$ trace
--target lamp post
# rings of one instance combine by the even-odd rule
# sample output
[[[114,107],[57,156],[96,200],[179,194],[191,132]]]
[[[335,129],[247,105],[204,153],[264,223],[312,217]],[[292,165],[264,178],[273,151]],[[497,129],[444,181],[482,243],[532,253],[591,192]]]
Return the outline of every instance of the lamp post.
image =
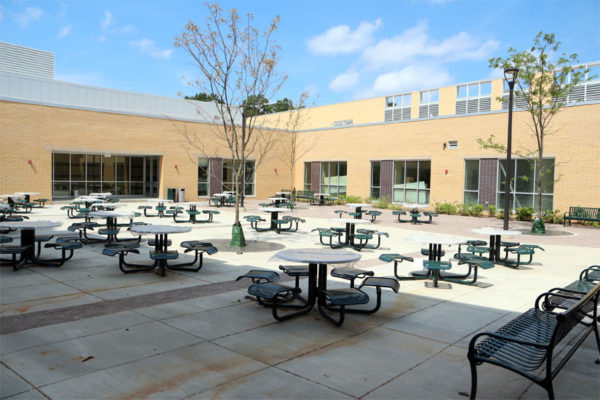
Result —
[[[510,201],[510,186],[512,178],[511,148],[512,142],[512,120],[513,98],[513,93],[515,84],[519,70],[516,68],[508,68],[504,70],[504,78],[509,87],[509,100],[508,123],[507,152],[506,174],[505,187],[504,212],[504,220],[503,229],[508,231],[509,225]]]

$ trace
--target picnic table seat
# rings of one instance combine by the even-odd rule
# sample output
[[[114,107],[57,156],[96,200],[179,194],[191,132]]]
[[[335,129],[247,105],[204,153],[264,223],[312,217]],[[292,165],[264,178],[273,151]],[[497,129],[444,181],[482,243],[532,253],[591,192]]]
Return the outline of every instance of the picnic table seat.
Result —
[[[46,205],[45,204],[50,200],[46,198],[40,198],[38,199],[34,199],[33,202],[37,203],[36,207],[41,208],[42,208]]]
[[[458,244],[458,253],[461,253],[461,247],[464,246],[487,246],[487,242],[483,240],[468,240],[466,241]]]
[[[340,218],[342,218],[343,214],[347,214],[348,212],[345,210],[335,210],[334,213],[339,215]]]
[[[149,205],[142,205],[138,206],[138,209],[143,210],[143,215],[146,217],[155,217],[159,215],[157,214],[148,214],[148,210],[152,210],[153,207]]]
[[[297,293],[296,288],[271,281],[267,281],[260,283],[255,283],[250,286],[247,291],[250,295],[254,296],[259,304],[267,307],[271,307],[273,317],[278,321],[284,321],[306,311],[306,301]],[[288,313],[282,316],[278,311],[278,307],[289,309],[304,309],[299,311]],[[296,299],[300,300],[301,304],[296,304],[290,303]]]
[[[468,270],[465,274],[460,274],[443,271],[439,271],[444,280],[460,284],[471,285],[476,284],[478,277],[478,268],[486,269],[490,269],[495,266],[494,262],[489,260],[489,258],[463,253],[457,253],[453,256],[458,262],[459,265],[466,264],[468,265]],[[472,275],[473,273],[471,280],[465,280]]]
[[[156,244],[156,240],[154,239],[148,239],[147,242],[148,245],[154,247]],[[171,246],[172,244],[172,243],[171,239],[167,239],[167,246]]]
[[[283,216],[282,218],[273,221],[276,225],[277,233],[280,233],[282,231],[292,232],[296,232],[299,227],[299,223],[303,223],[306,221],[300,217],[290,216]],[[285,224],[288,224],[288,226],[284,227]]]
[[[392,214],[397,216],[397,218],[398,222],[403,223],[410,222],[412,221],[412,217],[411,219],[403,219],[402,216],[407,215],[407,212],[403,210],[394,210],[393,209]]]
[[[382,212],[377,210],[368,210],[370,211],[366,211],[365,214],[366,215],[370,216],[370,218],[371,222],[375,222],[376,218],[382,214]]]
[[[244,220],[245,218],[250,224],[251,228],[257,231],[258,232],[266,231],[270,229],[271,228],[262,228],[258,227],[258,223],[261,222],[266,222],[266,219],[262,218],[261,216],[255,215],[247,215],[249,216],[244,216]]]
[[[329,246],[333,249],[340,248],[344,246],[344,245],[341,241],[342,232],[335,231],[329,228],[316,228],[311,230],[311,232],[318,230],[320,243],[325,246]],[[323,242],[324,238],[329,238],[329,243]],[[332,240],[337,237],[337,244]]]
[[[90,230],[92,231],[100,225],[96,222],[80,222],[72,224],[66,229],[72,232],[78,232],[79,236],[79,240],[83,243],[96,243],[106,241],[102,238],[92,238],[88,237],[87,231]]]
[[[125,256],[130,253],[135,254],[139,254],[139,244],[135,243],[121,244],[123,243],[112,243],[102,251],[102,255],[112,256],[119,255],[119,268],[124,274],[144,271],[153,270],[157,264],[145,265],[133,264],[125,262]]]
[[[431,224],[433,220],[433,217],[438,217],[438,213],[430,211],[425,211],[422,214],[428,219],[424,220],[420,220],[416,221],[419,222],[427,224]]]
[[[34,239],[37,244],[37,252],[36,257],[39,257],[41,253],[41,246],[42,242],[47,242],[51,240],[54,236],[53,235],[45,234],[36,234]]]
[[[184,253],[194,252],[194,259],[192,262],[180,264],[174,266],[170,266],[170,269],[177,270],[198,272],[202,268],[203,264],[203,254],[205,253],[209,255],[212,255],[218,252],[217,248],[213,246],[211,242],[204,242],[196,240],[192,240],[188,241],[184,241],[180,243],[180,246],[186,249]],[[199,259],[198,268],[187,268],[187,266],[193,266]]]
[[[324,316],[338,327],[342,325],[345,319],[346,307],[347,306],[367,304],[369,302],[369,298],[367,294],[361,290],[356,288],[348,288],[344,289],[332,289],[323,291],[322,293],[325,297],[325,304],[318,303],[318,307],[323,316]],[[339,315],[337,318],[324,310],[337,312]]]
[[[537,245],[523,244],[517,247],[505,247],[505,257],[501,260],[503,264],[510,266],[517,269],[520,265],[527,265],[531,263],[536,249],[540,250],[545,251],[543,248]],[[527,256],[528,254],[529,258],[527,261],[521,261],[521,256]],[[509,254],[516,255],[516,259],[509,259]]]
[[[58,267],[63,265],[64,263],[72,258],[74,254],[74,250],[84,247],[79,238],[71,238],[59,237],[52,243],[47,243],[43,246],[46,248],[53,248],[61,251],[61,258],[51,259],[37,260],[35,264],[41,264],[49,266],[53,266]],[[70,253],[67,257],[67,250]]]
[[[249,270],[246,274],[236,277],[236,281],[247,278],[251,279],[253,283],[257,283],[272,282],[280,279],[279,273],[273,271],[267,270]]]
[[[334,277],[345,279],[350,281],[350,287],[353,288],[355,287],[355,279],[362,279],[368,276],[372,276],[374,275],[373,271],[362,270],[351,267],[338,267],[331,270],[331,275]]]
[[[9,245],[7,246],[0,246],[0,254],[6,254],[11,255],[12,258],[10,260],[2,258],[0,260],[0,265],[9,265],[13,267],[13,270],[18,271],[19,265],[23,260],[25,252],[30,249],[31,245]],[[17,255],[20,257],[17,259]]]
[[[381,304],[382,288],[389,289],[393,291],[397,294],[399,292],[400,284],[396,279],[387,277],[380,277],[370,276],[372,277],[367,277],[363,280],[358,288],[359,290],[365,287],[375,287],[376,291],[376,304],[373,309],[365,310],[359,309],[351,311],[353,312],[374,313],[380,309]]]
[[[0,238],[0,244],[2,244],[9,243],[13,241],[13,238],[10,236],[1,235]]]
[[[396,279],[401,281],[408,280],[418,280],[425,279],[429,277],[431,273],[428,269],[415,270],[410,272],[410,276],[400,275],[398,273],[398,265],[405,261],[414,262],[414,259],[411,257],[402,255],[398,253],[387,253],[379,255],[379,260],[386,262],[394,262],[394,275]]]
[[[468,246],[467,249],[467,251],[471,253],[473,255],[477,255],[482,256],[482,254],[489,253],[490,250],[489,247],[485,246]]]
[[[288,275],[295,278],[295,288],[297,293],[301,293],[301,289],[299,285],[299,281],[300,277],[309,277],[309,266],[305,265],[280,265],[278,268]]]
[[[381,243],[381,237],[384,236],[389,238],[389,234],[386,232],[382,232],[374,230],[362,229],[357,229],[354,235],[354,240],[358,239],[359,243],[354,245],[355,249],[359,251],[363,249],[376,249],[380,247]],[[372,239],[375,236],[377,236],[377,245],[368,245],[368,241]]]

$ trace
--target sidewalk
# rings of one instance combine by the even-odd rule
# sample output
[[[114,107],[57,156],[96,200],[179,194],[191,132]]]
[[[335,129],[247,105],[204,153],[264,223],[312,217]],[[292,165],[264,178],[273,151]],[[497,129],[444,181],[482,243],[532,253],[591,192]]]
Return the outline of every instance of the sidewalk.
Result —
[[[87,245],[61,268],[0,269],[0,376],[0,397],[13,399],[132,398],[373,398],[463,398],[470,390],[470,371],[466,356],[469,339],[478,331],[495,329],[533,305],[538,294],[552,287],[565,285],[576,279],[581,269],[600,262],[600,230],[581,227],[546,226],[572,235],[545,237],[522,235],[518,241],[541,245],[546,251],[535,254],[533,264],[516,270],[500,266],[481,272],[480,281],[492,286],[484,288],[453,284],[450,290],[425,288],[422,281],[402,282],[399,294],[385,291],[380,312],[370,315],[349,314],[342,328],[336,328],[316,312],[281,323],[274,320],[270,311],[259,306],[245,294],[249,281],[234,282],[235,278],[252,268],[279,270],[276,252],[284,248],[322,247],[313,228],[333,226],[334,211],[345,206],[301,206],[292,213],[307,220],[296,233],[255,232],[244,222],[244,232],[249,245],[242,255],[228,246],[233,220],[233,208],[220,208],[214,223],[191,225],[192,232],[170,236],[176,249],[182,240],[212,241],[221,251],[204,259],[204,267],[198,272],[167,271],[165,278],[153,272],[125,275],[119,271],[116,258],[101,255],[102,244]],[[363,250],[357,267],[370,269],[380,276],[392,276],[394,266],[378,261],[379,254],[392,252],[418,257],[421,245],[404,240],[418,230],[488,240],[471,232],[475,227],[503,225],[498,219],[440,215],[431,225],[399,224],[387,209],[373,227],[390,235],[378,250]],[[599,356],[592,334],[555,379],[556,398],[600,398],[600,366],[593,361]],[[479,367],[478,398],[546,398],[546,392],[515,374],[487,364]],[[35,210],[31,218],[63,221],[62,230],[72,223],[58,205]],[[243,215],[268,215],[258,210],[258,201],[249,200]],[[146,223],[172,224],[172,218],[142,218]],[[147,249],[131,259],[147,263]],[[511,228],[525,228],[529,225],[511,221]],[[332,285],[347,286],[347,282],[331,279]],[[127,208],[133,210],[141,203],[129,202]]]

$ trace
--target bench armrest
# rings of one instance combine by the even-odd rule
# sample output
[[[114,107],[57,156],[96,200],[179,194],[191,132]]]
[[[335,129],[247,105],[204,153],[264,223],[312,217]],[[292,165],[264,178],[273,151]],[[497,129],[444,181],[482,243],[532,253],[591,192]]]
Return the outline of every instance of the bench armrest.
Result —
[[[543,293],[538,296],[535,302],[535,308],[539,310],[543,310],[544,309],[539,306],[542,299],[546,302],[548,301],[546,300],[548,296],[560,297],[565,299],[569,299],[577,301],[581,299],[581,294],[578,295],[580,296],[570,296],[558,293],[553,291],[557,290],[566,291],[571,291],[561,288],[553,288],[549,290],[551,291],[545,292]],[[572,293],[576,293],[578,292],[574,292]]]

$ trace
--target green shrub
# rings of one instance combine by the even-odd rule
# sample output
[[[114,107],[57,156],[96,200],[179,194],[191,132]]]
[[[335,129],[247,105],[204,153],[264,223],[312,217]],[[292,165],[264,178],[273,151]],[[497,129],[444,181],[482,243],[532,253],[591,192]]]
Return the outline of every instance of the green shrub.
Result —
[[[380,198],[374,205],[375,208],[386,209],[390,206],[390,203],[388,198],[386,197],[382,197],[384,198]]]
[[[517,220],[522,221],[532,221],[533,217],[534,209],[531,207],[524,207],[520,208],[516,208],[516,216]]]
[[[356,196],[348,195],[344,198],[346,199],[345,202],[348,203],[362,203],[362,199],[360,196]]]
[[[458,207],[458,213],[463,216],[470,216],[471,214],[472,203],[467,203],[469,204],[459,204]]]
[[[503,220],[504,218],[504,213],[503,211],[499,211],[497,214],[497,219],[499,219]]]
[[[484,206],[481,204],[476,204],[471,207],[471,215],[479,217],[480,216],[481,216],[484,209]]]
[[[434,209],[436,213],[453,215],[457,213],[457,209],[455,205],[451,203],[446,202],[444,203],[440,203],[436,202],[435,204],[434,202]]]
[[[487,209],[489,217],[494,217],[496,215],[497,211],[497,207],[494,205],[488,205],[488,209]]]

